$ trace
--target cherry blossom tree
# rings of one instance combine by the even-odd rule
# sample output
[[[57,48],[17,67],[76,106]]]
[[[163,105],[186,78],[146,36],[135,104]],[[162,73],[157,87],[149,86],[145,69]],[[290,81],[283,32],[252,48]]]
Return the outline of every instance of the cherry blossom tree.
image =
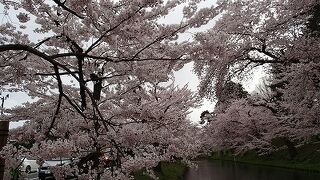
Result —
[[[0,25],[0,90],[11,91],[23,91],[36,100],[11,109],[5,109],[5,114],[2,119],[10,121],[29,120],[24,126],[11,132],[11,138],[17,143],[7,145],[2,151],[7,160],[7,168],[16,166],[20,163],[14,160],[21,156],[29,156],[36,157],[40,163],[48,159],[61,157],[76,158],[79,162],[73,167],[62,166],[53,168],[55,176],[59,179],[72,172],[77,174],[80,179],[128,179],[132,172],[143,167],[154,167],[160,161],[192,157],[198,149],[196,139],[192,134],[194,128],[187,119],[189,108],[197,106],[199,101],[186,87],[180,89],[163,83],[172,79],[173,70],[178,70],[191,60],[188,54],[191,43],[178,41],[179,35],[191,28],[198,28],[220,13],[223,4],[197,10],[197,0],[183,1],[140,0],[136,1],[123,0],[117,1],[106,0],[98,1],[94,0],[82,1],[71,0],[63,1],[58,0],[48,1],[27,0],[11,1],[3,0],[4,16],[14,15],[18,22],[14,23],[9,21]],[[183,10],[183,20],[175,24],[160,24],[158,21],[179,5],[188,2]]]
[[[270,152],[272,149],[271,143],[273,136],[273,130],[277,119],[273,112],[265,106],[265,104],[262,98],[258,96],[251,96],[244,89],[241,84],[230,81],[226,83],[222,90],[217,97],[218,101],[213,112],[206,116],[208,122],[203,128],[202,135],[203,133],[203,147],[205,152],[232,150],[236,153],[242,153],[251,150],[255,150],[259,153],[263,153]]]
[[[200,90],[201,95],[211,98],[215,98],[215,93],[219,93],[226,82],[230,81],[233,78],[240,78],[248,73],[254,67],[267,64],[296,64],[300,63],[299,59],[288,56],[296,54],[290,51],[295,51],[300,39],[305,37],[303,32],[307,29],[307,22],[310,15],[313,11],[313,7],[319,3],[313,0],[297,1],[261,1],[249,0],[247,1],[229,1],[224,4],[224,10],[220,18],[218,18],[215,25],[206,32],[196,33],[192,54],[195,61],[195,71],[201,79]]]
[[[273,137],[271,131],[274,127],[275,122],[276,118],[271,111],[267,108],[260,106],[249,101],[244,99],[240,99],[238,100],[234,100],[230,106],[226,108],[224,112],[217,113],[214,118],[205,128],[204,134],[205,140],[204,144],[206,144],[207,150],[211,151],[234,150],[235,153],[241,153],[245,152],[249,150],[255,150],[259,153],[266,153],[272,151],[272,145],[271,145]]]
[[[225,85],[231,80],[235,78],[240,79],[249,75],[251,70],[258,66],[267,66],[266,73],[271,77],[270,86],[272,98],[258,103],[272,112],[277,118],[274,123],[276,128],[272,129],[274,137],[285,137],[292,141],[300,141],[311,137],[319,133],[319,71],[319,53],[317,49],[319,48],[319,25],[317,17],[319,17],[319,1],[314,0],[290,1],[272,1],[241,0],[239,1],[218,2],[224,4],[223,12],[214,26],[206,32],[199,33],[195,35],[195,40],[191,55],[195,60],[195,65],[194,69],[201,81],[199,89],[200,95],[213,99],[223,92]],[[233,113],[235,110],[240,111],[240,106],[245,112],[247,107],[251,106],[250,103],[247,104],[242,101],[241,105],[237,102],[231,102],[238,104],[229,106],[223,108],[222,115],[217,120],[226,119],[223,123],[232,122],[234,118]],[[251,119],[248,116],[240,122]],[[245,114],[239,117],[245,117]],[[241,132],[232,132],[235,134]],[[265,113],[261,113],[261,117]],[[267,122],[268,119],[263,119]]]

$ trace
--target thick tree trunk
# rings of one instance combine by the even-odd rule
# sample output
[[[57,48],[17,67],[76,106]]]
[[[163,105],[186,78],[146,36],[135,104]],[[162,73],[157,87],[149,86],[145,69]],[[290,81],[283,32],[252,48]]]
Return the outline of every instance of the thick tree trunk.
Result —
[[[7,121],[0,121],[0,149],[1,151],[2,147],[6,145],[7,141],[8,134],[9,130],[9,122]],[[4,171],[5,163],[5,159],[1,158],[0,159],[0,180],[3,180],[4,178]]]

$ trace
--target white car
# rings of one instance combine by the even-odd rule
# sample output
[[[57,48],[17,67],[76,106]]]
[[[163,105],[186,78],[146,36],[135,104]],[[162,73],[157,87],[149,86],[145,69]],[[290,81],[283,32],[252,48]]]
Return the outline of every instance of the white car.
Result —
[[[21,158],[22,164],[21,162],[20,170],[27,173],[36,172],[38,171],[39,166],[36,161],[37,160],[30,159],[23,157],[25,158]]]
[[[64,158],[59,158],[61,159],[46,160],[39,169],[38,173],[38,177],[40,180],[51,179],[55,179],[52,172],[51,173],[50,167],[57,166],[68,165],[73,163],[74,161],[72,159]],[[68,176],[64,179],[78,179],[75,176],[71,175],[69,176]]]

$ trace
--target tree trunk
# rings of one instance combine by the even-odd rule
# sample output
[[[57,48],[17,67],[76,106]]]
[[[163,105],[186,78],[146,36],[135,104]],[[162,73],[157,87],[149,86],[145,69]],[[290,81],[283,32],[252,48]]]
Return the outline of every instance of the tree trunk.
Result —
[[[8,134],[9,130],[9,122],[7,121],[0,121],[0,150],[2,150],[2,148],[6,145],[7,141]],[[0,159],[0,180],[3,180],[4,178],[4,171],[5,163],[5,159],[1,158]]]

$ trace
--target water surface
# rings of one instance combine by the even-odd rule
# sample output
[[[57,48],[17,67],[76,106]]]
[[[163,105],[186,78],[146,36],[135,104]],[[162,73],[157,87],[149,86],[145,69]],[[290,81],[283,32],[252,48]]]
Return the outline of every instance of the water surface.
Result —
[[[320,180],[320,173],[315,173],[304,171],[283,168],[279,168],[266,166],[261,166],[242,163],[236,163],[231,161],[207,160],[197,162],[199,168],[195,169],[193,168],[189,169],[185,175],[185,180]]]

